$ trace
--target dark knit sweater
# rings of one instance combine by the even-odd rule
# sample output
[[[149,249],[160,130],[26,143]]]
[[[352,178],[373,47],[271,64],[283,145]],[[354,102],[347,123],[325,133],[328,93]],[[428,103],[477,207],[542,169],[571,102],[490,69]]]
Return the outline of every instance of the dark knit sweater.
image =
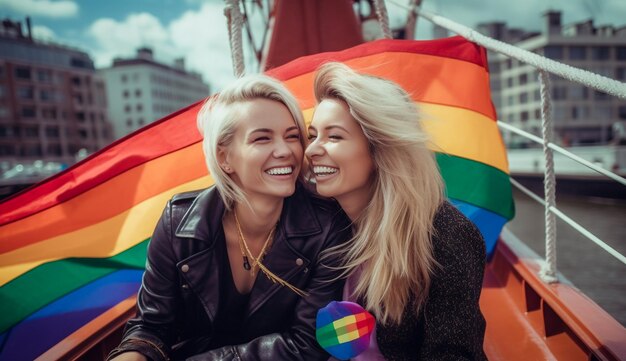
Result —
[[[485,263],[485,245],[481,235],[475,226],[453,206],[446,202],[439,210],[434,221],[436,234],[433,240],[434,257],[441,267],[436,267],[431,283],[429,296],[418,315],[412,307],[407,307],[402,322],[398,325],[377,325],[377,342],[380,350],[386,360],[486,360],[483,348],[485,321],[479,307],[479,300]]]

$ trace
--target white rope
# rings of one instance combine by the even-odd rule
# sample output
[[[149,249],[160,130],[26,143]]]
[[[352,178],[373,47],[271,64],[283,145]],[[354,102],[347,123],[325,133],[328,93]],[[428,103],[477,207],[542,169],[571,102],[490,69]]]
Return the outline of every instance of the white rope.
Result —
[[[622,82],[603,76],[549,59],[534,53],[486,36],[470,28],[443,17],[422,9],[415,10],[408,7],[393,0],[388,1],[408,11],[417,11],[418,16],[421,16],[433,23],[454,32],[471,41],[491,50],[534,66],[539,69],[555,74],[572,81],[577,82],[620,98],[626,98],[626,83]]]
[[[392,35],[389,24],[389,20],[387,11],[386,6],[384,0],[374,0],[375,9],[380,27],[383,34],[386,39],[392,39]]]
[[[614,180],[619,183],[626,186],[626,178],[622,177],[591,162],[553,143],[547,143],[549,148],[591,169]],[[539,144],[543,144],[543,140],[540,138],[534,135],[509,124],[507,124],[501,121],[497,121],[497,125],[501,128],[519,135]]]
[[[553,154],[548,145],[549,141],[552,137],[551,108],[550,89],[549,74],[542,70],[539,74],[542,110],[541,109],[542,121],[542,128],[543,150],[545,159],[544,188],[544,196],[546,200],[545,207],[545,232],[546,262],[543,266],[540,272],[540,276],[545,283],[553,283],[558,282],[556,275],[556,260],[557,256],[556,247],[556,222],[554,214],[549,209],[555,206],[555,188],[556,184],[554,168]]]
[[[239,0],[225,0],[224,14],[227,18],[227,22],[229,35],[229,39],[231,51],[231,55],[233,66],[233,70],[236,77],[242,77],[245,73],[245,67],[243,55],[242,38],[243,17],[240,11]]]
[[[550,207],[550,211],[584,236],[595,243],[622,263],[626,265],[626,257],[621,254],[575,221],[566,215],[560,210],[555,207]],[[510,177],[510,182],[517,188],[524,193],[539,203],[545,206],[546,202],[514,179]]]

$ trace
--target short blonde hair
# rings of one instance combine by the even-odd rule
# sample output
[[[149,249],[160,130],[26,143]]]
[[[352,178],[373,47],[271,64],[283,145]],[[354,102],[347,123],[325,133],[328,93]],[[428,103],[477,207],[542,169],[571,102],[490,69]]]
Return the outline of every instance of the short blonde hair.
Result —
[[[375,167],[374,178],[368,206],[355,221],[355,231],[352,241],[339,248],[345,254],[345,273],[352,273],[359,268],[360,276],[355,285],[356,296],[364,298],[367,309],[372,311],[383,324],[399,322],[410,300],[414,297],[414,306],[417,312],[426,300],[430,284],[432,270],[436,264],[433,255],[431,238],[434,231],[433,222],[436,213],[444,200],[442,179],[433,153],[428,147],[429,136],[421,129],[418,108],[407,92],[392,81],[356,72],[342,63],[329,63],[320,67],[316,75],[314,86],[315,96],[318,103],[328,98],[337,99],[346,103],[353,118],[359,125],[368,141],[370,153]]]
[[[246,197],[243,191],[220,166],[217,156],[219,147],[226,147],[231,143],[239,122],[244,120],[237,116],[237,104],[257,99],[266,99],[276,101],[286,106],[294,120],[300,134],[300,142],[304,148],[306,135],[303,116],[296,99],[281,82],[266,75],[254,74],[240,78],[215,96],[208,98],[198,113],[197,120],[198,129],[203,136],[203,149],[207,166],[214,180],[216,186],[226,206],[230,211],[235,203],[245,202]]]

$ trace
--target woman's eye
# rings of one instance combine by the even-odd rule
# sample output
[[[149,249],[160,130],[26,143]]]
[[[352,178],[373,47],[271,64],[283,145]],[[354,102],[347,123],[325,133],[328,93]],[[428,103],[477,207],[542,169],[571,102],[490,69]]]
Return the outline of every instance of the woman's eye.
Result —
[[[339,135],[329,135],[329,139],[334,140],[339,140],[344,139]]]
[[[300,135],[298,134],[291,134],[287,136],[287,139],[293,139],[298,140],[300,139]]]
[[[309,134],[308,136],[308,140],[313,140],[317,138],[317,135]]]
[[[255,138],[254,137],[253,142],[260,142],[269,141],[270,139],[270,138],[266,136],[262,136],[260,137]]]

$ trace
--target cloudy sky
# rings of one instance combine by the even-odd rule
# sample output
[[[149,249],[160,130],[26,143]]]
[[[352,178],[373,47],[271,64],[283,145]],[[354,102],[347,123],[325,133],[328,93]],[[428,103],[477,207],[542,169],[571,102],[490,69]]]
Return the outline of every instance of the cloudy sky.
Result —
[[[139,46],[153,47],[157,60],[170,64],[176,57],[184,57],[188,68],[199,72],[217,90],[232,79],[232,70],[225,18],[223,12],[223,0],[0,0],[0,17],[21,20],[27,15],[32,18],[35,37],[81,48],[94,58],[97,67],[109,67],[114,57],[132,57]],[[541,26],[541,13],[549,8],[563,10],[563,22],[570,23],[593,18],[597,24],[626,25],[626,1],[618,0],[423,0],[424,8],[470,26],[480,22],[499,20],[507,22],[511,26],[532,30],[539,30]],[[387,1],[392,25],[401,25],[406,17],[406,10]],[[422,19],[418,24],[418,39],[429,38],[432,26]],[[253,68],[250,50],[244,49],[249,58],[248,70]],[[409,0],[392,0],[405,5]]]

